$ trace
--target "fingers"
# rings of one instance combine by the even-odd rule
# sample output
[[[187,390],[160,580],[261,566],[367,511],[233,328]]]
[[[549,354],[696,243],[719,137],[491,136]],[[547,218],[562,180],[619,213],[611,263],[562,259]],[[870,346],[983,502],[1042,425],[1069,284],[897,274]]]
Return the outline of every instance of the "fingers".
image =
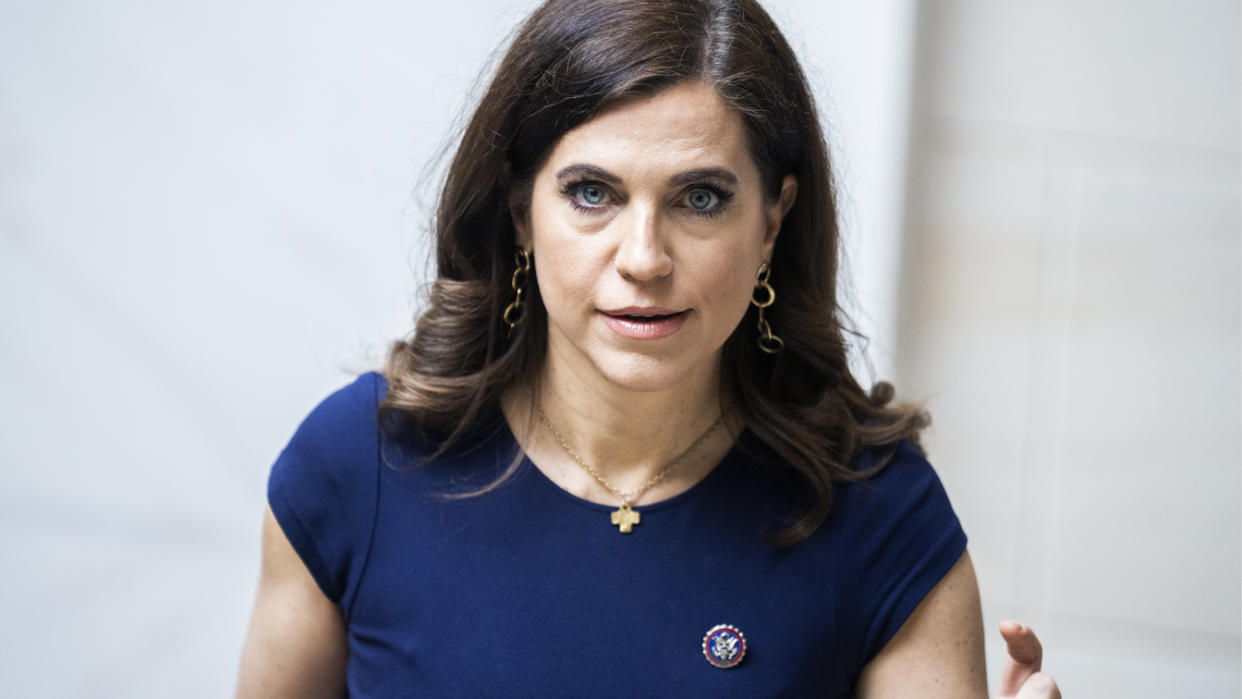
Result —
[[[1015,699],[1062,699],[1060,691],[1052,677],[1042,672],[1038,672],[1031,675],[1022,685],[1020,690]]]
[[[1040,671],[1042,659],[1042,646],[1032,630],[1016,621],[1005,621],[1000,626],[1000,631],[1008,647],[1008,657],[1002,671],[998,693],[1003,697],[1024,696],[1018,693],[1023,690],[1027,680]],[[1036,694],[1031,696],[1041,697],[1053,695]]]
[[[1015,621],[1005,621],[1000,626],[1000,631],[1007,644],[1010,657],[1020,663],[1034,666],[1035,670],[1039,669],[1042,659],[1042,646],[1033,631],[1019,622]]]

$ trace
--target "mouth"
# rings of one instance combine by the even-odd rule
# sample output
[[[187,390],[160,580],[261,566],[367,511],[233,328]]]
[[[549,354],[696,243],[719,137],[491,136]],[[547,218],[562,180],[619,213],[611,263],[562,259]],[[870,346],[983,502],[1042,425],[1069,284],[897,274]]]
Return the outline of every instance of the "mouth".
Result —
[[[601,312],[609,316],[630,318],[638,320],[649,320],[678,315],[686,311],[676,311],[660,307],[645,307],[631,306],[610,310],[602,310]]]
[[[688,310],[678,311],[657,307],[627,307],[601,311],[605,324],[617,334],[629,339],[642,340],[650,340],[661,339],[675,334],[684,324],[689,314]]]

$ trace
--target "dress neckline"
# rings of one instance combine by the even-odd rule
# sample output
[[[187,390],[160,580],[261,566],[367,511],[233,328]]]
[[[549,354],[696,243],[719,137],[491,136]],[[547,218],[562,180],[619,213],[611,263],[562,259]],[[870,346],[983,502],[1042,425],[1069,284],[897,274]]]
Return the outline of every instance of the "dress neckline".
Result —
[[[638,512],[655,512],[671,508],[697,496],[708,488],[711,483],[720,478],[724,470],[735,465],[739,457],[738,453],[739,445],[746,432],[744,427],[726,453],[705,475],[682,492],[659,501],[641,505],[635,505],[631,508]],[[534,473],[534,478],[552,491],[578,506],[595,511],[604,512],[615,510],[619,504],[607,504],[595,502],[576,495],[563,488],[544,473],[529,457],[522,448],[502,411],[500,417],[501,436],[522,453],[522,459],[518,474],[530,471]]]

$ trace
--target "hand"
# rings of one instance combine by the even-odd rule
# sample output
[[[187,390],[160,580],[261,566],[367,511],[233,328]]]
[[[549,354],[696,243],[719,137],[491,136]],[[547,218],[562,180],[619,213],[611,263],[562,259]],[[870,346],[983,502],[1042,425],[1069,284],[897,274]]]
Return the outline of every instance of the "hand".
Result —
[[[1049,675],[1040,671],[1042,659],[1042,646],[1032,630],[1017,621],[1005,621],[1000,624],[1000,631],[1007,644],[1009,656],[1002,672],[999,690],[996,699],[1061,699],[1061,694],[1053,678]]]

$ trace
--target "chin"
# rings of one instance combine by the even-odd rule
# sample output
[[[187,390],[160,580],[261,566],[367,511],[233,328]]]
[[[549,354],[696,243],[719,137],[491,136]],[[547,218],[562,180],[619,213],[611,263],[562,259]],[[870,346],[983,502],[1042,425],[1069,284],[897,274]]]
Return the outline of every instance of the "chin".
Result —
[[[642,393],[664,391],[676,388],[685,382],[694,380],[700,377],[702,367],[708,364],[715,365],[715,357],[704,357],[695,359],[662,357],[642,354],[621,353],[619,357],[610,353],[610,356],[604,357],[596,363],[597,370],[611,383],[625,390]]]

